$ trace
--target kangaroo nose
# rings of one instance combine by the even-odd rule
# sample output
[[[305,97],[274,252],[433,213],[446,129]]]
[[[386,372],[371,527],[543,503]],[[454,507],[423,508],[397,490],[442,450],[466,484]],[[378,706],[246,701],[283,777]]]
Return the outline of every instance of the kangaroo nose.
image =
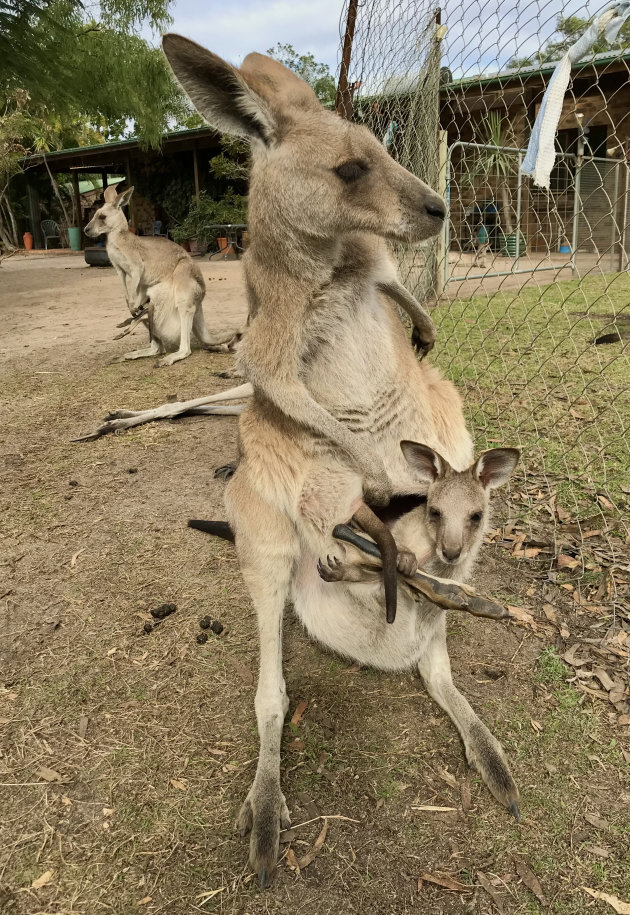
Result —
[[[441,220],[445,220],[446,210],[445,205],[441,199],[437,198],[425,205],[425,210],[430,216]]]
[[[449,561],[453,562],[459,558],[461,554],[461,547],[456,547],[448,548],[444,547],[443,550],[444,557]]]

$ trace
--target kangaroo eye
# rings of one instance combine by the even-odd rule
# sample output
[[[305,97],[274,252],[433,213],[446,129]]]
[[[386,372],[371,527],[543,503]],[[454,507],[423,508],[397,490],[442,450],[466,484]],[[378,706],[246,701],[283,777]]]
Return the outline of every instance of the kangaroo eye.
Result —
[[[441,513],[438,509],[432,508],[431,508],[429,512],[429,515],[431,519],[437,520],[441,518]]]
[[[483,517],[482,512],[476,512],[470,515],[470,521],[474,524],[478,524],[481,522],[482,518]]]
[[[367,164],[358,160],[352,160],[344,163],[335,168],[335,172],[340,179],[347,183],[354,183],[369,171]]]

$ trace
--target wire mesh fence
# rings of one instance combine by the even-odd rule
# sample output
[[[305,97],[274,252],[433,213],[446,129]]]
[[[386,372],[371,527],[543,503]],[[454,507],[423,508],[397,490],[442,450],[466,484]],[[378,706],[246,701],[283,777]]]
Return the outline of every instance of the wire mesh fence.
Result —
[[[515,556],[546,567],[552,575],[569,569],[584,589],[590,584],[614,597],[627,585],[630,488],[630,279],[629,268],[630,68],[629,26],[612,47],[600,42],[589,57],[575,65],[560,117],[549,191],[539,188],[520,170],[531,131],[557,60],[605,7],[589,9],[571,1],[446,4],[439,10],[427,0],[378,0],[358,5],[348,77],[354,119],[368,125],[397,160],[445,195],[450,212],[443,237],[413,249],[398,250],[402,280],[420,297],[433,302],[439,334],[434,359],[460,388],[478,447],[517,443],[525,453],[522,468],[508,498],[513,522],[495,536],[510,539]],[[341,15],[342,33],[347,19],[347,4]]]

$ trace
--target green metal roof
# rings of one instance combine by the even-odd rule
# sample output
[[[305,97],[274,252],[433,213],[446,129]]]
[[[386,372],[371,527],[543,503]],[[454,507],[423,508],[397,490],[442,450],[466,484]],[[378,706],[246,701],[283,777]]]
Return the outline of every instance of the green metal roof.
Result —
[[[140,147],[140,142],[136,139],[130,138],[128,139],[106,142],[87,146],[83,146],[51,151],[45,155],[48,160],[59,158],[78,153],[89,153],[101,151],[129,148]],[[165,133],[162,138],[163,143],[176,138],[192,139],[199,136],[214,132],[211,126],[186,130],[182,130]],[[25,157],[23,161],[43,160],[42,153],[36,153]]]
[[[441,90],[454,90],[494,83],[504,84],[516,80],[522,80],[537,76],[544,76],[552,73],[559,61],[555,60],[538,66],[534,65],[526,67],[516,68],[512,70],[503,70],[493,74],[472,76],[455,79],[441,86]],[[572,70],[580,70],[592,67],[598,68],[604,65],[621,61],[630,61],[630,49],[622,53],[606,52],[595,55],[574,65]]]

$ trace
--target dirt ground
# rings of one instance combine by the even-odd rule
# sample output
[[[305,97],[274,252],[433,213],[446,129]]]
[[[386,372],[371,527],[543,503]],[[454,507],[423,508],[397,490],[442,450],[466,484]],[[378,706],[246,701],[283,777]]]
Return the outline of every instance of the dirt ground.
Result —
[[[456,682],[503,744],[521,792],[522,823],[514,822],[467,767],[456,731],[413,674],[382,675],[329,655],[308,640],[289,611],[286,618],[285,670],[291,705],[285,731],[283,785],[293,820],[273,888],[261,893],[247,866],[247,842],[233,833],[233,820],[252,780],[258,748],[253,703],[257,657],[255,623],[232,548],[186,528],[188,517],[223,518],[223,483],[213,479],[213,468],[235,457],[236,423],[227,416],[154,424],[89,443],[72,443],[72,438],[90,431],[112,407],[152,407],[174,394],[183,399],[231,386],[211,373],[231,368],[231,355],[200,352],[168,369],[155,369],[152,359],[111,365],[111,358],[144,344],[145,332],[112,342],[126,309],[114,270],[88,268],[79,257],[13,258],[0,267],[1,528],[0,555],[0,912],[10,915],[150,915],[200,912],[347,915],[534,913],[547,909],[559,915],[614,911],[582,887],[630,901],[630,736],[627,627],[601,590],[598,599],[568,575],[558,577],[509,558],[503,534],[486,546],[476,586],[522,610],[517,621],[504,624],[451,617],[451,657]],[[203,263],[208,290],[204,311],[210,328],[240,323],[245,310],[240,265]],[[178,609],[148,634],[149,610],[170,601]],[[306,855],[322,832],[325,815],[328,828],[318,855],[299,872],[288,866]],[[199,619],[207,615],[225,626],[199,645]],[[510,502],[496,506],[497,531],[508,520]]]

